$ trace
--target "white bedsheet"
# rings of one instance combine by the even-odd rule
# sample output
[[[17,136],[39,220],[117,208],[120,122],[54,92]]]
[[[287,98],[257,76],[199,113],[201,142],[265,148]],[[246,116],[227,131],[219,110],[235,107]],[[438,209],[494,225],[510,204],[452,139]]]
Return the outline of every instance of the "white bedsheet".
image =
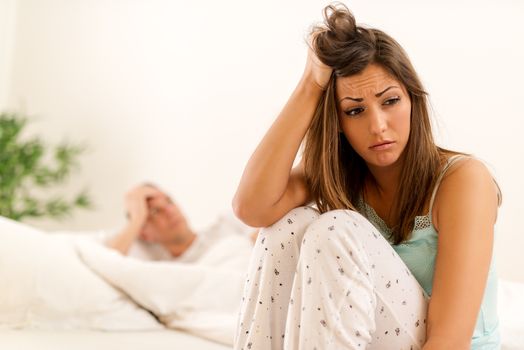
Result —
[[[179,331],[173,330],[133,332],[110,332],[79,330],[61,331],[23,330],[0,330],[0,349],[5,350],[113,350],[117,349],[134,350],[230,350],[230,347],[213,342]]]
[[[503,347],[502,350],[524,350],[524,283],[501,280],[499,281],[498,296],[498,310],[501,328],[500,328]]]
[[[197,335],[229,346],[232,344],[245,273],[251,250],[251,242],[245,234],[226,235],[220,241],[216,242],[200,264],[178,264],[166,262],[148,262],[126,257],[100,244],[95,234],[80,235],[75,233],[49,234],[20,223],[0,217],[0,313],[0,330],[4,333],[17,328],[24,331],[4,334],[23,338],[30,334],[45,341],[54,334],[67,338],[81,330],[101,331],[109,333],[88,333],[96,337],[108,334],[121,334],[122,339],[137,332],[137,338],[144,332],[159,331],[163,334],[172,334],[165,327],[185,330],[189,334]],[[10,349],[4,346],[6,339],[0,336],[0,350]],[[76,245],[82,246],[83,260],[77,255]],[[33,348],[40,349],[40,342],[35,340]]]
[[[251,242],[248,237],[241,235],[228,235],[215,243],[212,251],[207,254],[204,260],[191,264],[167,262],[145,261],[125,256],[96,242],[86,241],[77,241],[77,249],[83,260],[89,267],[111,285],[122,291],[143,308],[151,312],[167,327],[186,330],[196,335],[232,346],[245,276],[251,253]]]

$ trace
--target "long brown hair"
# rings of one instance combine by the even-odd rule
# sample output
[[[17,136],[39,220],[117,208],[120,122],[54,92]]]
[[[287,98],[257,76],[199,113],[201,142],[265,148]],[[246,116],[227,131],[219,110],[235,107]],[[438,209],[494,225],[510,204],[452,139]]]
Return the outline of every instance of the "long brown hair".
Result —
[[[378,64],[405,87],[411,101],[411,128],[408,142],[403,152],[404,161],[400,176],[397,194],[391,210],[393,244],[398,244],[407,239],[414,226],[415,217],[422,213],[429,198],[441,165],[442,156],[449,152],[436,146],[433,138],[428,108],[427,95],[417,74],[403,48],[392,38],[381,30],[356,25],[355,18],[344,4],[328,5],[324,10],[324,25],[313,27],[314,39],[312,45],[319,59],[325,64],[333,68],[333,74],[325,92],[319,103],[305,140],[303,157],[305,176],[313,198],[321,212],[337,209],[355,209],[355,205],[360,199],[364,199],[364,187],[366,179],[373,181],[365,162],[353,149],[342,132],[338,120],[335,81],[337,77],[346,77],[360,73],[371,63]]]

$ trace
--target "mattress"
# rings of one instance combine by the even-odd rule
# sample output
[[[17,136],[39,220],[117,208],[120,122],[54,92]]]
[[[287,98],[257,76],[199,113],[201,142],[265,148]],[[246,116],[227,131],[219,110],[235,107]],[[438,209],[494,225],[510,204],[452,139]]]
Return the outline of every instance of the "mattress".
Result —
[[[187,333],[175,330],[170,330],[122,332],[84,331],[86,330],[53,331],[31,330],[25,329],[23,330],[0,330],[0,349],[5,350],[110,350],[118,349],[127,350],[148,350],[152,349],[159,350],[230,350],[230,347],[200,338]]]

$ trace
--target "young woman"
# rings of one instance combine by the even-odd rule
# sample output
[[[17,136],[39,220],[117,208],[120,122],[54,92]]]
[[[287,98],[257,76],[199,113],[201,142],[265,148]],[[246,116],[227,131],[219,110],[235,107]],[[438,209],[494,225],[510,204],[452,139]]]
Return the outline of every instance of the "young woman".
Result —
[[[235,349],[471,349],[497,349],[500,345],[496,307],[496,274],[492,260],[494,227],[501,194],[486,167],[473,157],[438,147],[433,140],[428,111],[427,95],[407,55],[398,43],[383,31],[356,25],[352,13],[342,4],[324,9],[325,26],[313,28],[305,71],[290,99],[253,154],[246,167],[233,202],[235,212],[247,225],[263,227],[257,240],[248,273],[235,342]],[[303,141],[304,151],[300,163],[293,168],[294,160]],[[303,206],[313,201],[317,207]]]

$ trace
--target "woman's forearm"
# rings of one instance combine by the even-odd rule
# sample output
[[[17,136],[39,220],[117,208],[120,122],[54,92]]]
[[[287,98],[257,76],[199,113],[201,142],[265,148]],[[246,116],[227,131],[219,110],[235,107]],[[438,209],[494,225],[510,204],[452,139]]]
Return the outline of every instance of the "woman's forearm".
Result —
[[[310,77],[304,76],[299,83],[280,114],[267,132],[247,163],[235,196],[233,203],[236,212],[262,213],[277,202],[283,195],[289,180],[291,170],[302,141],[308,129],[323,91]]]

